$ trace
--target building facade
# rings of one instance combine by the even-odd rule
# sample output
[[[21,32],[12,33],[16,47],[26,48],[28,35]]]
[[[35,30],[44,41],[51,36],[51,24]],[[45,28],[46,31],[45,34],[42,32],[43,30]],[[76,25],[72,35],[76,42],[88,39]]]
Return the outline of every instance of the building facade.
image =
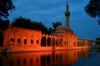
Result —
[[[82,48],[81,45],[80,40],[77,39],[77,36],[71,28],[70,30],[69,23],[69,15],[70,17],[69,6],[67,2],[65,15],[66,17],[66,25],[65,27],[61,26],[61,25],[57,27],[56,31],[50,34],[51,35],[45,34],[47,35],[43,34],[42,33],[41,31],[29,29],[23,28],[18,27],[10,26],[4,31],[0,30],[0,50],[4,52],[17,52],[32,51],[41,51],[54,50],[58,50],[73,49],[78,49]],[[89,47],[88,46],[87,43],[88,45],[88,41],[86,41],[84,47],[85,48]],[[77,43],[78,40],[78,45]]]

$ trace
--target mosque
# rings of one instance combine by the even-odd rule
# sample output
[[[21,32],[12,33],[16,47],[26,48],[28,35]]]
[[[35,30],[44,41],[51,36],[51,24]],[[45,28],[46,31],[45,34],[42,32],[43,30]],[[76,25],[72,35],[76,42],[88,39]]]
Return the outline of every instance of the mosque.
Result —
[[[0,30],[0,52],[22,52],[26,51],[24,52],[29,51],[41,51],[56,50],[61,50],[74,49],[89,48],[89,40],[81,40],[77,39],[77,36],[71,28],[70,30],[69,23],[69,15],[70,17],[69,6],[67,2],[65,15],[66,17],[66,27],[61,26],[61,25],[57,27],[56,31],[50,34],[51,35],[45,34],[47,35],[43,34],[42,33],[41,31],[29,29],[23,28],[18,27],[10,26],[4,31]]]

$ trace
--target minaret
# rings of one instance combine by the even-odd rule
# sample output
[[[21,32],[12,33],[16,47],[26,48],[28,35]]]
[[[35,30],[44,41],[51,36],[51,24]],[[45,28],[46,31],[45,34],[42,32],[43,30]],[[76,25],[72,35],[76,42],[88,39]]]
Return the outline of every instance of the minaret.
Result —
[[[70,28],[69,25],[69,17],[70,15],[68,2],[67,2],[65,15],[66,17],[66,27],[69,28]]]

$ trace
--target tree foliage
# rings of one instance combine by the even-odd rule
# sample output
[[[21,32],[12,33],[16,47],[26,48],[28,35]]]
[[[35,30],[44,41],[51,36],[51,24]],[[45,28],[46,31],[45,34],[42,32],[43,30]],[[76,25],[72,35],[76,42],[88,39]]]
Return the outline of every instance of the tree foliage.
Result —
[[[62,25],[62,22],[53,22],[52,25],[55,30],[59,25]]]
[[[98,17],[100,18],[100,0],[90,0],[88,4],[86,5],[84,9],[86,13],[90,16],[95,18]],[[99,25],[100,21],[99,23],[100,19],[98,22]]]
[[[51,33],[54,31],[50,26],[49,31]]]
[[[100,45],[100,37],[98,38],[96,38],[96,44]]]
[[[0,0],[0,19],[3,15],[4,18],[7,18],[9,16],[8,11],[12,11],[15,10],[15,5],[13,5],[12,0]]]
[[[8,20],[4,20],[0,19],[0,29],[4,31],[5,30],[8,28],[10,21]]]
[[[56,30],[56,28],[60,25],[62,25],[62,22],[54,22],[52,23],[53,29],[50,27],[49,30],[50,33]]]
[[[49,34],[49,30],[42,24],[42,22],[31,21],[30,19],[26,19],[21,17],[17,18],[14,18],[14,20],[11,24],[11,26],[21,27],[25,28],[38,30],[42,31],[42,33]]]

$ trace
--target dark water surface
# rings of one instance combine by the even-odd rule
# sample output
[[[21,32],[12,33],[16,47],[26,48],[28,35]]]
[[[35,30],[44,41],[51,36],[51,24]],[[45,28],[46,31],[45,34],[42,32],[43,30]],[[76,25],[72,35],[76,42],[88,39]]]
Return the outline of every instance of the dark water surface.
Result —
[[[82,49],[80,50],[72,50],[58,51],[53,51],[39,52],[34,52],[20,53],[16,53],[2,54],[1,52],[0,57],[0,66],[70,66],[76,63],[78,63],[86,60],[87,59],[92,57],[100,53],[100,50],[94,49],[90,50],[86,49]]]

